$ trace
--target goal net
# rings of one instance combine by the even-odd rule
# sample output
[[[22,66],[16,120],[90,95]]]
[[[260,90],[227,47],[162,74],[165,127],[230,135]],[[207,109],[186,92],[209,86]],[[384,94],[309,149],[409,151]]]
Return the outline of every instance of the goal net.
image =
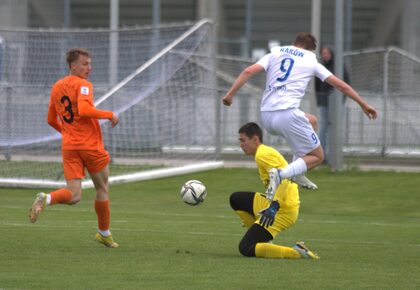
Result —
[[[220,167],[222,163],[218,162],[217,133],[217,118],[207,108],[217,106],[214,72],[214,54],[211,23],[204,20],[197,23],[154,27],[144,27],[115,30],[0,30],[0,184],[8,186],[52,187],[65,185],[61,160],[61,136],[46,124],[46,119],[51,86],[55,81],[69,73],[64,57],[67,50],[72,47],[85,47],[91,52],[93,68],[90,79],[94,86],[96,105],[99,109],[111,110],[119,114],[120,123],[113,129],[107,121],[101,122],[106,149],[110,152],[112,160],[110,182],[123,182],[129,180],[140,180],[154,177],[167,176]],[[83,186],[92,186],[87,179]]]

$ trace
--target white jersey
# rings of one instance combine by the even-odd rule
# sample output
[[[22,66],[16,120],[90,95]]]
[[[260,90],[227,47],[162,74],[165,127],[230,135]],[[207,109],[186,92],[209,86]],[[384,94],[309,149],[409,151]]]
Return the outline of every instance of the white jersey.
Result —
[[[333,74],[316,60],[316,56],[313,52],[293,46],[274,47],[270,53],[261,58],[257,63],[264,67],[266,74],[266,85],[261,104],[261,111],[270,111],[283,110],[291,108],[298,108],[304,95],[309,82],[314,75],[323,81]]]

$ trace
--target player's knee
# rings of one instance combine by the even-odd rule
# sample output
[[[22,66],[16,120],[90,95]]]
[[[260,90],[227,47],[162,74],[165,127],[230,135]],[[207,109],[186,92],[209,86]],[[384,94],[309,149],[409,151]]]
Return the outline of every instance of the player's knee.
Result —
[[[106,187],[102,187],[100,188],[96,188],[96,197],[94,197],[98,200],[104,200],[109,199],[109,193],[107,188]]]
[[[241,192],[235,192],[230,195],[230,204],[233,210],[237,210],[241,209]]]
[[[317,148],[307,155],[310,155],[310,163],[311,165],[309,169],[311,169],[322,164],[322,163],[324,159],[324,153],[323,149],[321,145],[320,144]]]
[[[251,243],[245,239],[242,239],[240,243],[239,244],[239,251],[243,256],[250,257],[255,257],[255,248],[256,244],[255,243]]]
[[[325,154],[324,156],[324,152],[322,149],[320,153],[318,156],[318,165],[322,164],[322,163],[324,160]]]

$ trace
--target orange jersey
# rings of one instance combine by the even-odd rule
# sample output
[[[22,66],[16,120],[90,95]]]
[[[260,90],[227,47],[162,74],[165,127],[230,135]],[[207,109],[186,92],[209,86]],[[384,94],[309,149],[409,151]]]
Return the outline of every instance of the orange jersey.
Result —
[[[54,84],[51,93],[48,114],[48,123],[58,131],[62,133],[62,150],[99,150],[103,148],[103,143],[101,130],[98,119],[112,119],[113,115],[112,111],[106,111],[98,110],[94,107],[93,88],[92,84],[87,80],[77,76],[69,75],[58,81]]]

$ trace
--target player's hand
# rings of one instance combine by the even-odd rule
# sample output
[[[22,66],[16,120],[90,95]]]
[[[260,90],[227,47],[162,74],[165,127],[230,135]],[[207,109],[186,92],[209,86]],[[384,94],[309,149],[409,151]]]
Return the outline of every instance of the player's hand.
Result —
[[[273,224],[275,219],[275,216],[278,211],[280,207],[280,204],[277,202],[279,201],[272,201],[269,207],[260,211],[260,220],[259,222],[262,226],[267,228]]]
[[[232,101],[233,97],[228,97],[230,96],[225,95],[222,99],[223,104],[226,106],[230,106],[232,103]]]
[[[113,128],[119,123],[119,118],[114,112],[112,118],[110,121]]]
[[[368,104],[366,104],[366,105],[362,107],[362,108],[364,112],[368,117],[371,120],[373,120],[377,118],[377,113],[376,109],[371,106]]]

